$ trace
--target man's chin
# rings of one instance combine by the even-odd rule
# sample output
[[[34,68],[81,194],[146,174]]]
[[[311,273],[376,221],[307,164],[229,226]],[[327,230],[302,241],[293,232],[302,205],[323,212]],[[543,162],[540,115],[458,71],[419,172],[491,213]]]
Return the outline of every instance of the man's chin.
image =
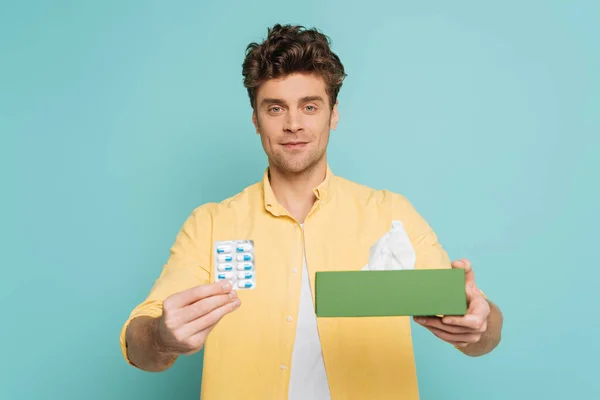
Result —
[[[323,158],[324,154],[320,157],[315,157],[308,154],[298,154],[294,156],[288,155],[282,155],[279,157],[275,157],[271,159],[274,166],[284,173],[293,174],[297,174],[305,172],[316,166]]]
[[[296,174],[301,173],[305,171],[315,164],[307,161],[293,160],[281,160],[277,163],[277,167],[286,173]]]

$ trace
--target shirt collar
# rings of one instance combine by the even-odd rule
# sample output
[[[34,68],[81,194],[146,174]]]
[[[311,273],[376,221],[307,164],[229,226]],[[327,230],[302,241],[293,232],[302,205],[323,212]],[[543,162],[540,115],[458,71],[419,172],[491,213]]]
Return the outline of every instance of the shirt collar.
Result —
[[[277,201],[269,181],[269,168],[267,167],[264,173],[262,183],[265,209],[270,212],[275,216],[284,215],[288,213],[282,205]],[[317,186],[313,190],[318,202],[325,203],[330,197],[332,177],[334,175],[328,164],[327,166],[325,179]]]

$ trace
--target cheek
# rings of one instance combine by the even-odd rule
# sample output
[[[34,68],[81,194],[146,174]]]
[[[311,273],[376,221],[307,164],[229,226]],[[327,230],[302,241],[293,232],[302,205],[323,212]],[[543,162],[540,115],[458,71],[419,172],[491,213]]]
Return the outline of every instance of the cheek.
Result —
[[[322,142],[327,140],[330,130],[330,122],[328,115],[320,118],[318,120],[312,121],[313,123],[310,129],[311,131],[318,135],[318,139]]]
[[[278,137],[281,130],[280,124],[277,121],[270,120],[266,121],[262,121],[260,125],[260,129],[261,139],[264,145],[269,146],[274,142],[275,142],[277,137]]]

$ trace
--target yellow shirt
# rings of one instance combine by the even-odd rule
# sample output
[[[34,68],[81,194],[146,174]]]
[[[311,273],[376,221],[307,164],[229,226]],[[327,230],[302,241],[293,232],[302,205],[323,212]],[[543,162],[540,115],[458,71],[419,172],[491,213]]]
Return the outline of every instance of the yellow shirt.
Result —
[[[325,180],[314,190],[317,200],[304,222],[304,230],[277,201],[270,186],[267,169],[262,180],[221,203],[209,203],[196,208],[184,224],[173,245],[169,259],[147,298],[135,308],[123,327],[120,339],[123,355],[128,362],[124,332],[130,320],[140,315],[159,316],[163,299],[176,292],[213,281],[213,242],[225,240],[254,239],[256,266],[256,289],[238,291],[242,306],[221,320],[208,337],[205,347],[201,400],[237,399],[252,400],[275,400],[287,398],[292,354],[296,331],[295,318],[290,321],[286,318],[298,314],[304,247],[314,301],[314,277],[316,271],[362,269],[368,262],[370,247],[390,229],[393,220],[401,220],[416,253],[415,268],[450,268],[450,261],[432,229],[403,196],[384,190],[375,190],[333,175],[328,166]],[[318,329],[332,400],[396,399],[417,400],[419,396],[409,317],[363,317],[359,318],[322,318],[318,320]]]

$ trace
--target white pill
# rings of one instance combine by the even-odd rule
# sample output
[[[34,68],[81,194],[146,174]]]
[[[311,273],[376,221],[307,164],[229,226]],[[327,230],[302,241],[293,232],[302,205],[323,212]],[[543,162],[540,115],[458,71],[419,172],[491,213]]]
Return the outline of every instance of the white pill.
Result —
[[[221,254],[222,255],[218,255],[218,261],[222,263],[225,262],[230,262],[234,259],[233,258],[231,255]]]
[[[246,279],[251,279],[253,275],[252,272],[238,272],[237,277],[237,278],[241,280]]]
[[[237,244],[236,251],[239,253],[252,251],[252,245],[248,243]]]
[[[229,245],[222,245],[217,247],[217,252],[218,254],[229,253],[232,251],[232,247]]]
[[[220,263],[217,267],[218,270],[221,271],[232,271],[233,269],[233,268],[232,264],[224,263],[226,264]]]
[[[240,271],[247,271],[252,270],[253,266],[252,262],[241,262],[237,264],[237,270]]]
[[[232,278],[232,273],[228,272],[224,272],[226,273],[219,273],[218,275],[218,279],[221,280],[228,280]]]
[[[253,284],[252,283],[251,281],[238,281],[237,286],[240,288],[251,288]]]
[[[252,254],[248,253],[244,254],[238,254],[236,258],[238,262],[248,261],[252,261],[253,259]]]

